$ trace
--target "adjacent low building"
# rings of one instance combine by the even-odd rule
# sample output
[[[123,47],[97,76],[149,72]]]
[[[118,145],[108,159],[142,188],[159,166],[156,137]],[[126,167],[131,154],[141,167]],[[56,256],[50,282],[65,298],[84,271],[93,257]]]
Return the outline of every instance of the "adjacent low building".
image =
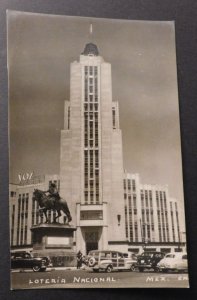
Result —
[[[56,183],[59,188],[60,183],[58,175],[53,175],[51,176],[41,176],[35,177],[30,180],[24,180],[19,184],[10,184],[9,190],[10,196],[9,200],[10,216],[10,240],[11,248],[17,248],[32,249],[32,239],[31,232],[30,228],[34,225],[36,225],[44,221],[43,216],[39,211],[39,207],[37,202],[32,199],[33,195],[34,189],[39,189],[44,191],[48,190],[49,186],[51,182]],[[49,211],[48,216],[52,222],[53,215],[52,217],[53,212]]]
[[[140,183],[140,178],[138,174],[130,174],[126,173],[123,181],[124,191],[124,203],[125,223],[124,223],[126,239],[117,245],[112,241],[108,241],[109,245],[104,249],[118,249],[119,251],[140,253],[144,250],[161,251],[166,252],[175,251],[179,251],[186,245],[180,230],[180,215],[177,201],[168,196],[168,186],[150,185]],[[10,184],[10,244],[12,249],[17,249],[32,250],[32,237],[30,228],[45,221],[42,213],[40,213],[38,203],[33,198],[33,193],[34,189],[47,190],[51,182],[56,184],[59,189],[60,187],[59,175],[48,175],[40,177],[40,176],[29,181],[25,181],[20,184]],[[102,220],[102,216],[99,211],[83,210],[76,216],[74,224],[75,226],[84,220],[88,220],[89,224],[95,227],[95,219]],[[54,212],[48,211],[48,218],[53,222]],[[74,249],[77,251],[77,239],[75,235]],[[64,223],[64,215],[58,220]],[[117,219],[117,223],[122,221]]]
[[[125,227],[126,237],[128,240],[129,250],[137,253],[143,249],[166,252],[175,251],[179,251],[182,243],[180,229],[180,223],[178,205],[177,201],[169,197],[168,186],[155,185],[147,184],[143,184],[140,182],[140,178],[138,174],[131,174],[125,173],[124,184],[125,221]]]

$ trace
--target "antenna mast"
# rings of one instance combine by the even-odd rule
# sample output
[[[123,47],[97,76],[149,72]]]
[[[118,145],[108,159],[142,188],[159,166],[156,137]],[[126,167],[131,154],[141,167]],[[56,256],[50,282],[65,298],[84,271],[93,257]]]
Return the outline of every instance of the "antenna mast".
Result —
[[[93,30],[93,26],[91,22],[89,30],[90,40],[91,41],[92,40]]]
[[[90,35],[92,35],[93,31],[93,27],[91,23],[90,25]]]

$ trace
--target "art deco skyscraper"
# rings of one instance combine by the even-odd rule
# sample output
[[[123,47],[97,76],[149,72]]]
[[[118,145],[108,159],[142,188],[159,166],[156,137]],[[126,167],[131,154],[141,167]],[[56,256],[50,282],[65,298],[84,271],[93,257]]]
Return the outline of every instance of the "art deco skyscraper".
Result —
[[[119,118],[118,103],[112,100],[112,90],[111,65],[105,62],[99,53],[97,46],[92,43],[87,43],[78,63],[77,61],[71,63],[70,80],[70,101],[65,101],[65,107],[64,128],[61,132],[61,153],[60,166],[61,196],[68,200],[73,219],[73,223],[77,226],[76,237],[76,248],[81,250],[85,253],[92,249],[108,249],[120,246],[126,242],[125,231],[125,224],[124,207],[122,142],[121,131],[119,127]]]

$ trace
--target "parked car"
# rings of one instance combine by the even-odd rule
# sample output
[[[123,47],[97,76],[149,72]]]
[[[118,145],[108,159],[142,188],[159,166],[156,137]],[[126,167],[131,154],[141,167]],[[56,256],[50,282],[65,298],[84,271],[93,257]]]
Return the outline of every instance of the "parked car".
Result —
[[[88,266],[92,268],[94,272],[104,271],[110,273],[108,272],[112,272],[112,270],[127,270],[134,271],[137,260],[132,258],[126,257],[124,257],[124,253],[122,253],[118,251],[113,251],[107,250],[105,251],[93,250],[89,252],[88,257]]]
[[[170,253],[166,254],[164,258],[158,263],[158,267],[160,271],[164,272],[173,271],[182,271],[187,272],[188,270],[188,264],[187,257],[187,253],[183,252],[176,252],[174,253]]]
[[[33,269],[34,272],[45,271],[47,267],[49,267],[51,266],[51,262],[49,257],[33,257],[31,253],[26,251],[18,251],[14,252],[11,252],[11,269]]]
[[[165,253],[153,251],[146,251],[137,257],[137,263],[136,267],[138,268],[140,272],[142,272],[146,269],[155,269],[153,270],[158,271],[157,265],[161,259],[163,259],[165,255]]]

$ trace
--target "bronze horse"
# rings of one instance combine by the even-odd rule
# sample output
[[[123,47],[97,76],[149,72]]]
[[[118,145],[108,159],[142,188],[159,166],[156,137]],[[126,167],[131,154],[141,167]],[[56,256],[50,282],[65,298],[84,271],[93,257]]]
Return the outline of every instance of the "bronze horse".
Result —
[[[46,219],[46,222],[44,223],[49,223],[49,219],[47,216],[47,212],[48,210],[52,210],[57,211],[58,215],[54,217],[54,218],[53,222],[56,223],[57,217],[58,219],[61,215],[61,211],[63,211],[67,218],[67,223],[69,223],[72,219],[68,206],[66,200],[62,199],[62,197],[59,201],[55,201],[55,198],[53,197],[47,196],[43,191],[36,189],[35,189],[33,193],[33,200],[35,200],[38,202],[40,209],[44,214]]]

